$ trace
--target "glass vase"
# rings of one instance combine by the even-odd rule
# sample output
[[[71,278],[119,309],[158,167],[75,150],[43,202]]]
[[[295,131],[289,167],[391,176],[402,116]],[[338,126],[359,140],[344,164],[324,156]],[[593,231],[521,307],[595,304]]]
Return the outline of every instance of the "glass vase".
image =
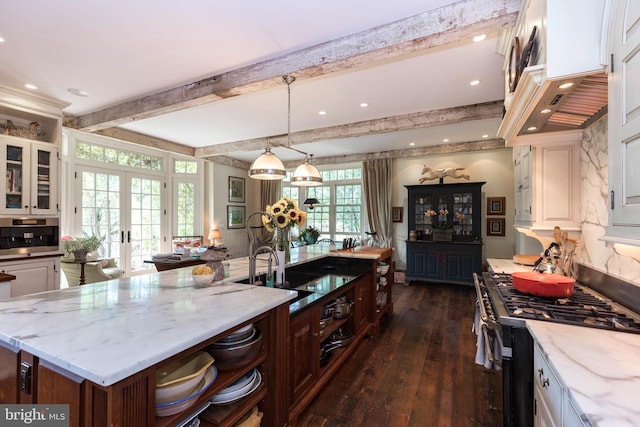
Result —
[[[276,251],[284,251],[285,255],[285,262],[288,263],[290,262],[290,246],[291,248],[290,239],[290,227],[285,227],[283,228],[278,228],[276,234]]]
[[[276,286],[280,287],[285,286],[286,282],[285,275],[285,270],[286,266],[290,261],[290,256],[289,227],[285,227],[276,229],[276,241],[275,246],[278,262],[276,270],[276,276],[275,280]]]

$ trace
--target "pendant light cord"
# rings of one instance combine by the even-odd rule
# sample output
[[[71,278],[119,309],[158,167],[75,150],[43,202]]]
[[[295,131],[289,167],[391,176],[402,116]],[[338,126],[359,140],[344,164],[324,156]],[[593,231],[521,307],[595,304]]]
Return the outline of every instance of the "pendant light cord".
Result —
[[[291,147],[291,132],[290,128],[291,118],[291,84],[296,80],[294,76],[290,75],[284,75],[282,78],[283,82],[287,84],[288,96],[288,112],[287,135],[287,147]]]

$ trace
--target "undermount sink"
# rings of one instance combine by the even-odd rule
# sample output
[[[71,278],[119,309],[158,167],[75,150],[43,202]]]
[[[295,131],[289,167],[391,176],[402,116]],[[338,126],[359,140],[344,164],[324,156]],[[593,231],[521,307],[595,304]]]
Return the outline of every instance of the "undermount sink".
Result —
[[[289,301],[290,305],[314,293],[315,292],[303,289],[298,289],[293,285],[290,282],[288,287],[276,287],[279,289],[291,290],[297,292],[297,296],[293,299]],[[264,286],[267,277],[263,274],[256,277],[256,284],[260,282],[260,286]],[[237,283],[249,284],[249,278],[237,281]]]

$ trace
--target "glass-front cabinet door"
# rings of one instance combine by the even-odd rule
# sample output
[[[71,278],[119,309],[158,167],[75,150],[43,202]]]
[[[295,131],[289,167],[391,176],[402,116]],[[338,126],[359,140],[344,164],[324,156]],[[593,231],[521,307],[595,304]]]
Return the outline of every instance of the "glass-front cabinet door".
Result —
[[[0,213],[5,214],[19,215],[38,214],[54,215],[58,213],[57,196],[57,151],[57,147],[10,140],[0,140],[0,148],[2,152],[2,161],[0,165],[0,172],[5,178],[5,184],[0,187],[0,198],[2,202]]]
[[[481,239],[480,214],[481,193],[480,188],[483,183],[472,183],[468,184],[452,184],[407,186],[409,191],[408,204],[409,233],[410,239],[414,236],[416,241],[428,241],[444,239],[454,241],[472,241]]]
[[[30,214],[30,197],[29,192],[30,182],[29,177],[30,145],[27,143],[8,141],[2,143],[2,162],[0,166],[3,170],[1,172],[6,179],[5,184],[2,188],[2,205],[1,212],[15,214]]]
[[[57,147],[42,145],[33,145],[31,154],[33,171],[31,174],[31,214],[49,214],[53,215],[58,213],[58,188],[57,171],[58,161],[57,157],[58,153]]]
[[[473,192],[467,191],[469,192],[455,192],[452,194],[453,202],[453,212],[452,217],[453,231],[454,235],[461,236],[473,236],[473,209],[474,197]]]

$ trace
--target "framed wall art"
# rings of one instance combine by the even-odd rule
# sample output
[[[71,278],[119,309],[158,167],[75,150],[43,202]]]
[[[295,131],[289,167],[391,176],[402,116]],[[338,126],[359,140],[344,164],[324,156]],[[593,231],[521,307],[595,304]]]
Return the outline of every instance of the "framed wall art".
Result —
[[[227,205],[227,229],[245,228],[245,217],[246,215],[245,206],[237,206]]]
[[[401,207],[392,207],[391,209],[392,222],[397,223],[401,223],[403,220],[403,208]]]
[[[229,194],[228,198],[229,202],[236,203],[245,203],[245,179],[237,177],[229,176],[228,181],[228,190]]]
[[[487,197],[487,215],[505,215],[505,207],[506,197]]]
[[[505,236],[505,218],[487,218],[487,236]]]

